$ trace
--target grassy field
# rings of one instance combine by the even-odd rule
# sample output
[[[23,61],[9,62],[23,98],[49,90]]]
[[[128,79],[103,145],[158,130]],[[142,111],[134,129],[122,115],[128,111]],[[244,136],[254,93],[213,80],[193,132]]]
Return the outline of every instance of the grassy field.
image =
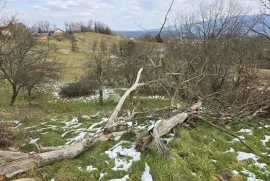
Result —
[[[57,49],[53,55],[53,56],[63,64],[62,77],[65,80],[72,80],[77,77],[84,73],[84,62],[91,57],[90,51],[91,49],[91,45],[94,41],[98,41],[105,40],[110,45],[114,43],[118,43],[123,38],[119,36],[115,36],[105,35],[89,32],[85,33],[74,33],[77,38],[78,50],[74,52],[72,51],[71,47],[71,43],[68,39],[64,38],[60,41],[54,38],[50,39],[49,42],[55,45],[56,45]]]
[[[155,181],[218,181],[228,177],[230,181],[239,181],[260,179],[265,181],[270,180],[270,142],[266,136],[270,136],[270,132],[262,128],[254,129],[238,123],[233,123],[229,125],[236,134],[243,137],[246,143],[252,146],[256,153],[252,154],[242,144],[224,133],[202,123],[196,128],[191,130],[180,127],[176,132],[166,135],[163,139],[175,160],[160,155],[155,145],[151,150],[139,151],[134,149],[135,131],[146,129],[160,119],[166,119],[173,114],[167,111],[163,116],[152,120],[135,120],[125,135],[106,142],[97,142],[82,154],[74,159],[60,161],[39,169],[32,170],[17,177],[37,177],[43,180],[69,181],[86,181],[122,179],[117,181],[139,181],[148,176]],[[61,41],[49,40],[59,47],[55,54],[65,65],[61,82],[46,85],[34,92],[32,106],[27,105],[27,97],[25,93],[20,94],[14,107],[7,106],[10,100],[11,93],[7,84],[0,84],[0,121],[7,122],[16,120],[20,122],[19,128],[27,133],[26,141],[22,147],[21,143],[15,142],[9,147],[15,149],[19,147],[21,151],[28,152],[37,151],[34,145],[30,143],[30,139],[36,139],[38,144],[44,146],[59,146],[68,145],[82,140],[85,135],[94,133],[105,125],[108,118],[116,106],[118,99],[125,91],[121,88],[110,88],[101,107],[98,103],[97,95],[71,99],[61,99],[57,94],[61,85],[66,81],[74,80],[78,76],[83,73],[83,62],[89,56],[86,52],[87,46],[92,40],[105,38],[111,43],[115,43],[121,39],[115,36],[107,36],[92,33],[76,34],[79,40],[79,52],[70,52],[70,44],[68,40]],[[124,114],[132,111],[134,105],[139,105],[136,109],[141,110],[147,108],[162,108],[170,105],[170,101],[161,97],[147,97],[143,95],[135,96],[133,105],[128,99],[124,106]],[[181,106],[183,102],[174,102],[175,106]]]

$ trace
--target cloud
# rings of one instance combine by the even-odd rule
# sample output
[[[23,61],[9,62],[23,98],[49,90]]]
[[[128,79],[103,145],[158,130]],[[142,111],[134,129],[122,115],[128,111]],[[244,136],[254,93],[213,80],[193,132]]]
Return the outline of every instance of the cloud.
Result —
[[[141,29],[136,25],[141,23],[144,28],[158,28],[163,23],[165,15],[169,7],[171,1],[167,0],[7,0],[7,8],[13,11],[17,11],[19,16],[23,17],[23,19],[31,25],[41,19],[51,21],[55,24],[58,24],[61,28],[65,21],[87,21],[91,19],[102,22],[117,30],[132,30]],[[189,13],[196,10],[199,5],[199,0],[175,0],[172,10],[172,14],[182,11]],[[258,0],[239,0],[239,3],[245,8],[251,7],[252,9],[251,13],[259,13],[260,7]],[[206,0],[210,2],[214,0]]]

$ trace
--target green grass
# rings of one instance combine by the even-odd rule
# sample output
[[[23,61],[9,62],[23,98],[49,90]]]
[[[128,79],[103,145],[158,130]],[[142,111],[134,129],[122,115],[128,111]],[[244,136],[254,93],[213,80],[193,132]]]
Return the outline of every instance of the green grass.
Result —
[[[38,169],[32,170],[18,177],[38,177],[47,180],[54,178],[58,181],[75,180],[98,180],[101,173],[108,173],[102,180],[107,180],[121,178],[128,174],[131,180],[140,180],[146,163],[151,167],[150,172],[154,181],[164,181],[171,180],[180,181],[185,180],[192,181],[203,180],[201,181],[218,180],[220,172],[226,170],[236,170],[240,172],[245,168],[256,174],[257,178],[266,180],[270,180],[270,175],[263,174],[266,170],[270,170],[269,166],[264,170],[251,165],[255,163],[251,159],[240,162],[236,160],[237,153],[223,153],[232,147],[236,151],[250,152],[247,148],[238,142],[231,144],[232,137],[201,123],[196,129],[190,130],[179,128],[173,140],[168,145],[170,152],[176,160],[172,160],[159,154],[155,146],[150,150],[142,151],[141,160],[134,162],[131,168],[128,172],[122,171],[113,172],[114,160],[109,159],[105,152],[117,143],[114,139],[107,142],[98,142],[74,159],[66,159]],[[28,135],[34,138],[40,138],[38,144],[45,146],[57,146],[64,145],[68,139],[79,135],[73,131],[69,132],[64,137],[60,136],[67,130],[62,129],[65,125],[63,121],[70,121],[77,116],[81,125],[77,128],[87,128],[95,123],[100,122],[102,117],[109,117],[117,103],[109,99],[101,106],[94,100],[86,102],[80,101],[56,100],[51,93],[39,91],[34,92],[34,96],[33,105],[28,105],[25,93],[20,93],[15,106],[11,107],[7,106],[10,100],[11,95],[8,84],[0,84],[0,118],[4,120],[20,120],[23,124],[23,128],[32,127],[28,130]],[[110,44],[118,42],[121,38],[114,36],[109,36],[92,33],[77,33],[79,50],[77,52],[72,52],[70,43],[67,39],[60,42],[56,40],[50,40],[50,42],[56,45],[58,49],[52,56],[59,60],[63,63],[62,76],[62,80],[73,80],[84,72],[83,62],[89,57],[88,51],[89,47],[94,40],[106,39]],[[268,130],[261,129],[253,130],[253,135],[249,135],[236,132],[243,128],[250,128],[238,123],[232,123],[231,127],[239,136],[244,134],[246,143],[252,146],[258,156],[260,156],[259,162],[270,164],[270,157],[261,153],[270,153],[261,142],[265,135],[269,135]],[[132,111],[137,106],[136,110],[143,111],[146,109],[151,109],[168,107],[170,104],[170,100],[148,99],[139,96],[133,99],[133,104],[128,98],[124,105],[124,111]],[[135,132],[131,130],[120,138],[123,140],[133,142],[135,139]],[[37,151],[34,145],[27,144],[20,149],[26,152]],[[81,118],[82,115],[93,115],[100,112],[98,117],[89,120]],[[84,169],[89,165],[93,165],[99,171],[88,172]],[[245,180],[246,176],[242,174],[242,176],[237,176],[235,174],[231,180]],[[166,119],[172,115],[166,111],[160,118]],[[136,120],[141,124],[146,123],[150,120]],[[56,126],[56,130],[49,128],[49,125]],[[115,90],[122,95],[125,92],[121,90]],[[123,145],[130,148],[130,143]],[[270,148],[270,141],[266,144]],[[109,161],[109,166],[104,162]],[[77,168],[82,167],[82,172]],[[98,126],[104,126],[104,123]],[[263,72],[268,75],[267,71]],[[44,130],[41,132],[36,130]]]

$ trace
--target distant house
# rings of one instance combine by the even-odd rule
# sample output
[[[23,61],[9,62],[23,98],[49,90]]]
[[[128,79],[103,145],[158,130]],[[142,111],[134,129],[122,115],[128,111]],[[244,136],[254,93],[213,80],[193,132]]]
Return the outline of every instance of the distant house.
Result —
[[[64,31],[58,28],[58,29],[55,30],[53,34],[54,35],[63,35],[64,33]]]
[[[39,33],[39,39],[42,40],[48,40],[49,36],[49,33]]]

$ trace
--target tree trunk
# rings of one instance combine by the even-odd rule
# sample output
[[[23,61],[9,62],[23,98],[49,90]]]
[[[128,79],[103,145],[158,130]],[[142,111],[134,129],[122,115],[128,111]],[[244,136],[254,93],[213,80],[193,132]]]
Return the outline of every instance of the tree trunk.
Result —
[[[21,153],[8,151],[4,151],[0,150],[0,178],[2,177],[7,178],[11,178],[15,176],[30,170],[34,169],[39,168],[52,163],[64,159],[70,159],[75,157],[79,155],[88,148],[90,148],[95,141],[107,141],[112,138],[123,135],[126,131],[116,132],[108,135],[104,135],[101,133],[98,137],[92,138],[87,138],[82,142],[78,143],[65,147],[38,147],[40,153],[31,154],[29,153]]]
[[[12,85],[12,95],[11,100],[9,105],[12,106],[14,106],[14,104],[18,95],[19,91],[19,88],[18,90],[16,85]]]
[[[99,103],[101,107],[103,104],[103,90],[101,88],[99,91]]]
[[[32,101],[31,90],[33,89],[29,89],[27,90],[28,94],[28,102],[30,106]]]

